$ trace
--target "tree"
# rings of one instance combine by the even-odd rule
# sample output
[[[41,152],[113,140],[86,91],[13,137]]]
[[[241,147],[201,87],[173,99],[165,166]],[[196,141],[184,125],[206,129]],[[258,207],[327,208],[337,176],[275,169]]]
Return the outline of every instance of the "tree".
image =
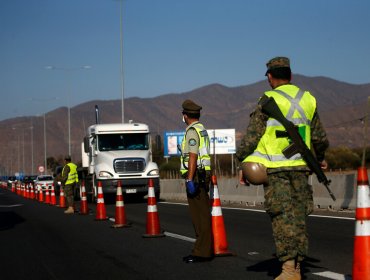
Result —
[[[342,146],[338,147],[332,148],[328,150],[325,157],[330,169],[340,169],[344,170],[349,169],[355,169],[361,165],[361,157],[355,152],[349,148],[347,147]]]

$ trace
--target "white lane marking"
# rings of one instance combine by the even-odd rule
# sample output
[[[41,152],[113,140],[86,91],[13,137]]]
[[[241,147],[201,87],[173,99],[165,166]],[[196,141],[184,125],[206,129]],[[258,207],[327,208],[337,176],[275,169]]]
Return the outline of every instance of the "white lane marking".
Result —
[[[167,204],[180,205],[187,205],[185,206],[189,205],[186,203],[182,203],[170,202],[166,202],[162,201],[157,203],[163,204]]]
[[[324,272],[313,273],[313,275],[315,275],[331,279],[336,280],[351,280],[352,278],[352,277],[341,274],[336,273],[328,271],[324,271]]]
[[[332,216],[318,215],[312,214],[308,216],[313,217],[326,218],[335,219],[350,220],[355,220],[355,218],[349,217]]]
[[[324,271],[326,272],[313,273],[313,274],[335,280],[351,280],[352,278],[353,277],[328,271]],[[309,215],[312,217],[326,218],[335,219],[351,220],[355,220],[355,218],[347,217],[332,216],[318,215]],[[180,235],[172,233],[166,232],[163,233],[166,235],[172,237],[177,238],[188,241],[195,242],[195,239]],[[238,210],[242,211],[259,212],[265,212],[265,210],[254,209],[238,208],[226,207],[222,207],[223,209]],[[179,205],[183,205],[187,206],[189,204],[185,203],[184,203],[162,202],[158,202],[160,203],[167,204]],[[249,252],[248,255],[253,255],[258,254],[258,252]]]
[[[355,218],[349,217],[332,216],[322,215],[312,214],[308,216],[312,217],[327,218],[334,219],[351,220],[355,220]],[[255,209],[243,208],[227,207],[223,207],[222,205],[222,209],[235,210],[244,211],[257,212],[264,213],[266,212],[265,210]],[[183,205],[187,206],[189,204],[185,203],[181,203],[165,202],[158,202],[164,204]]]
[[[194,240],[196,239],[185,236],[173,233],[167,232],[165,230],[164,235],[175,238],[190,242],[194,242],[193,243],[196,241]]]
[[[9,208],[23,206],[23,204],[16,204],[12,205],[0,205],[0,208]]]

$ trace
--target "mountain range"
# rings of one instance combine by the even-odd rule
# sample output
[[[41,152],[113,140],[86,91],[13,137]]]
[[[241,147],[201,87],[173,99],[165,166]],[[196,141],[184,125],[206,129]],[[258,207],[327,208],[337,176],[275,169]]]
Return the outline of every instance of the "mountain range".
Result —
[[[261,81],[253,84],[235,87],[229,87],[219,84],[212,84],[182,93],[172,93],[150,98],[133,97],[124,100],[124,110],[125,122],[131,121],[149,124],[153,138],[156,134],[163,136],[164,131],[179,131],[184,130],[186,126],[182,123],[181,104],[186,99],[191,99],[203,107],[201,118],[207,129],[218,129],[235,128],[237,144],[244,133],[249,121],[249,116],[263,92],[269,89],[268,81]],[[33,172],[37,172],[37,166],[44,165],[45,153],[45,143],[44,139],[46,135],[46,156],[58,159],[67,154],[69,145],[68,130],[68,108],[60,107],[41,116],[26,116],[8,119],[0,121],[0,165],[10,172],[21,169],[28,173],[32,172],[31,166],[33,161]],[[341,146],[356,147],[363,147],[364,143],[368,146],[369,130],[365,139],[365,117],[369,109],[368,101],[370,97],[370,84],[355,85],[335,80],[325,77],[309,77],[301,75],[294,75],[292,82],[303,89],[310,91],[317,99],[319,115],[327,131],[331,147]],[[70,108],[71,130],[71,150],[72,158],[78,163],[81,159],[81,143],[87,127],[95,123],[95,105],[99,106],[99,113],[100,123],[120,123],[122,119],[121,100],[93,100]]]

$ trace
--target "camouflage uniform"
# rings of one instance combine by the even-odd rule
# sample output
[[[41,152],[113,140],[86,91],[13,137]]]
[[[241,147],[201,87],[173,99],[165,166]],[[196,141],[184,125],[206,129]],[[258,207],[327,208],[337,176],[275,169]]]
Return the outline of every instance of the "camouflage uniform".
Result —
[[[276,254],[280,261],[286,261],[292,259],[296,259],[301,262],[307,254],[308,248],[308,238],[306,228],[306,218],[313,210],[313,204],[312,187],[308,183],[309,169],[305,166],[298,166],[294,167],[267,168],[268,180],[268,184],[264,185],[265,199],[265,208],[271,219],[273,233],[276,249]],[[241,162],[256,149],[259,141],[265,132],[268,116],[262,112],[262,106],[258,104],[256,110],[250,115],[250,122],[247,128],[246,132],[236,153],[237,158]],[[325,151],[329,144],[325,131],[320,120],[319,116],[316,112],[311,124],[311,140],[313,149],[319,162],[324,160]]]

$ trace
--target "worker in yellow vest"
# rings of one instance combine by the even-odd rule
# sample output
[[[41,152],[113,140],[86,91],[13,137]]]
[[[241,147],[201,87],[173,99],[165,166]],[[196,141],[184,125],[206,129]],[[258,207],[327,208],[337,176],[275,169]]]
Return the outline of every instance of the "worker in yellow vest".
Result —
[[[62,185],[66,198],[67,210],[63,213],[69,214],[73,214],[74,212],[74,192],[76,184],[79,180],[78,181],[77,165],[71,162],[71,158],[69,155],[65,157],[65,165],[63,168],[61,176],[61,181]]]
[[[310,171],[302,156],[298,153],[289,158],[284,157],[283,150],[290,145],[291,141],[283,125],[263,112],[261,105],[266,98],[273,98],[286,119],[294,123],[307,147],[312,148],[323,169],[327,167],[324,157],[329,144],[326,134],[319,117],[317,110],[315,97],[309,92],[301,89],[295,85],[291,84],[291,75],[290,60],[285,57],[276,57],[267,62],[267,71],[265,75],[272,89],[265,92],[251,116],[247,131],[238,148],[236,155],[241,164],[246,183],[260,184],[264,186],[266,212],[270,215],[277,256],[282,263],[282,271],[276,280],[301,280],[301,264],[308,252],[308,242],[306,226],[306,218],[313,210],[312,186],[308,185],[308,178]]]

